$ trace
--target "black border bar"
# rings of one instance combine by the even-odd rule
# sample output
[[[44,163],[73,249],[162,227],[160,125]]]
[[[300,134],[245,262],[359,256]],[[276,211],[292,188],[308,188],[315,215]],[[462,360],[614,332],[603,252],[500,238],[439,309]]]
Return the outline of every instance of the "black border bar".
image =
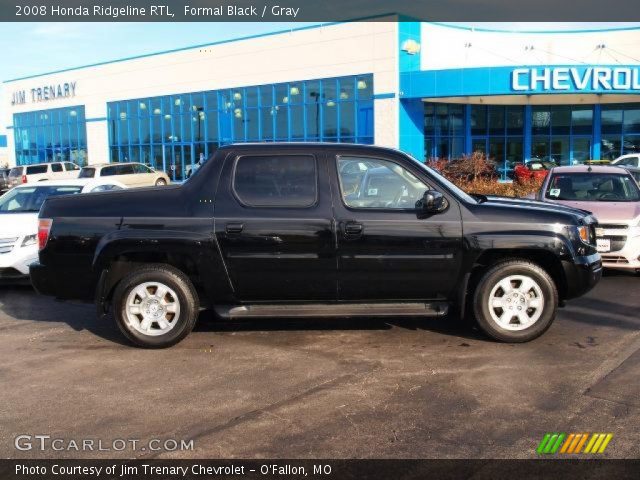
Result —
[[[564,2],[553,0],[313,0],[80,0],[0,0],[0,22],[223,22],[228,21],[241,22],[330,22],[363,19],[386,21],[413,19],[433,21],[506,22],[514,21],[535,22],[627,22],[640,21],[640,11],[637,0],[575,0]]]
[[[81,480],[201,480],[224,479],[246,480],[263,479],[317,480],[338,479],[380,480],[447,479],[455,480],[466,479],[482,480],[507,478],[511,480],[565,478],[598,479],[613,478],[617,480],[636,479],[640,468],[640,460],[566,459],[493,460],[334,460],[320,459],[314,460],[276,459],[252,460],[233,459],[223,460],[68,460],[0,460],[0,480],[35,480],[40,479]]]

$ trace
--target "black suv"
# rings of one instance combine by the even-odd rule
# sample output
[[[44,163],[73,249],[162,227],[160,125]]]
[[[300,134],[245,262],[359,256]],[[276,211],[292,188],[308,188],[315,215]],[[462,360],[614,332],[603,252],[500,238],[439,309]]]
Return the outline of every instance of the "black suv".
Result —
[[[553,322],[559,302],[584,294],[599,281],[603,267],[595,245],[595,219],[584,211],[532,201],[467,194],[423,164],[396,150],[358,145],[326,144],[245,144],[222,147],[182,186],[48,198],[40,211],[40,261],[31,267],[31,278],[38,292],[64,299],[95,300],[103,313],[112,308],[116,321],[127,338],[139,345],[159,348],[177,343],[191,331],[201,308],[212,308],[224,317],[351,316],[412,316],[473,315],[487,335],[502,341],[525,342],[542,334]]]

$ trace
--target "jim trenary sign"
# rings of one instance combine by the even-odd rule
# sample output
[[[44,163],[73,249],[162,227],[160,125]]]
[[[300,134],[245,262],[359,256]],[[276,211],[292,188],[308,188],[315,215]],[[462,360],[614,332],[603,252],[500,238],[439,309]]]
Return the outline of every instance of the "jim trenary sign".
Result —
[[[77,82],[73,81],[74,82],[68,82],[37,86],[28,90],[20,90],[13,92],[11,99],[11,105],[16,105],[25,104],[29,99],[32,103],[43,102],[64,98],[70,98],[76,96],[76,88]]]
[[[538,93],[545,92],[614,92],[619,91],[640,93],[640,67],[609,67],[605,66],[599,67],[526,67],[513,69],[511,73],[511,87],[513,91]]]

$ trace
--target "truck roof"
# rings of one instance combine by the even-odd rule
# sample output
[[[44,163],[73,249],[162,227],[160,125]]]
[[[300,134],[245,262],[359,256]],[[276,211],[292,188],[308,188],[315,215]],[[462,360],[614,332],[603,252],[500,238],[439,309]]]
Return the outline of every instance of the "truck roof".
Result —
[[[302,148],[332,150],[352,150],[356,151],[369,150],[375,150],[406,154],[406,153],[394,148],[367,144],[346,143],[324,142],[246,142],[242,143],[235,143],[222,146],[217,150],[227,150],[237,148],[275,149],[298,149]]]

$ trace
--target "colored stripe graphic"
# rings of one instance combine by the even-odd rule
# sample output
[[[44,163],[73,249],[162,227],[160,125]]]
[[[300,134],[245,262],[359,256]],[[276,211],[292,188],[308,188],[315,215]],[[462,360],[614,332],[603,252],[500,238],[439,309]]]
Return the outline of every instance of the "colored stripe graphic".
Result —
[[[564,433],[552,432],[544,435],[536,450],[537,454],[576,454],[580,453],[591,454],[595,454],[604,453],[613,436],[611,433],[572,433],[568,434]]]
[[[563,443],[566,436],[566,433],[546,433],[539,445],[537,449],[537,454],[555,454]]]

